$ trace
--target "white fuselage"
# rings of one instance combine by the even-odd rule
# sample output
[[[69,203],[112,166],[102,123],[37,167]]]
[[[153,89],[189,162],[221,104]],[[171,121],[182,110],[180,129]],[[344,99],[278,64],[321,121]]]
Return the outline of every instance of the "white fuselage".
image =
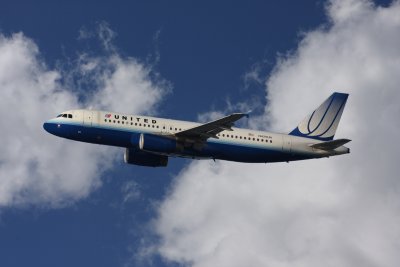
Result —
[[[199,144],[194,140],[186,139],[181,148],[174,151],[158,149],[147,150],[139,145],[144,135],[164,136],[169,141],[175,134],[201,125],[200,123],[167,119],[145,116],[120,114],[120,113],[91,110],[74,110],[63,112],[67,117],[61,116],[47,121],[44,126],[47,131],[58,136],[79,141],[137,149],[146,152],[159,155],[199,158],[204,158],[228,160],[244,162],[276,162],[325,157],[348,153],[348,148],[342,146],[330,151],[315,149],[311,145],[321,142],[313,139],[282,134],[231,127],[231,130],[226,130],[218,133],[215,138],[208,138],[204,144]],[[178,138],[174,142],[181,142]]]

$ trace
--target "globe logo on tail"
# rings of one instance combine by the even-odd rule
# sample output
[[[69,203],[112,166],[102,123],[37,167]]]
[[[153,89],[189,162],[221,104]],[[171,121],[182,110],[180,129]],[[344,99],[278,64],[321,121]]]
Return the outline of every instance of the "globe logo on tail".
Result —
[[[293,135],[312,138],[320,140],[332,140],[335,134],[349,94],[339,93],[333,93],[330,97],[323,102],[319,107],[308,116],[301,121],[297,128],[293,130],[290,134]]]

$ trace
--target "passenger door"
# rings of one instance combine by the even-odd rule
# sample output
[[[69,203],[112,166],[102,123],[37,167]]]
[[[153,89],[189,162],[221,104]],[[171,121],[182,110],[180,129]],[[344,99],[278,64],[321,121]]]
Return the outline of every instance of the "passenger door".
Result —
[[[282,135],[283,139],[282,140],[282,151],[288,153],[292,152],[291,151],[292,142],[291,141],[291,136],[287,135]]]
[[[85,110],[84,113],[83,120],[83,124],[86,126],[91,127],[92,125],[93,115],[93,111],[87,110]]]

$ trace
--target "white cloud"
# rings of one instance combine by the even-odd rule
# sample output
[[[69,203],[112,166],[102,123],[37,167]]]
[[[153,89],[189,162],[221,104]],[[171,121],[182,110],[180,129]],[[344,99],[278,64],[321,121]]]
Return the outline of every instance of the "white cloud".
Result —
[[[112,72],[106,71],[100,68],[94,70],[96,82],[102,88],[96,92],[91,103],[103,109],[110,109],[116,111],[130,113],[154,113],[154,109],[148,108],[153,106],[160,101],[162,96],[169,91],[170,86],[168,82],[162,80],[157,77],[156,79],[150,79],[153,71],[152,68],[142,64],[133,58],[124,59],[119,56],[112,56],[102,63],[113,70]],[[96,62],[98,59],[92,59]]]
[[[97,31],[99,39],[101,40],[103,45],[106,50],[111,51],[109,50],[114,50],[115,48],[113,44],[113,40],[114,40],[117,34],[112,30],[107,22],[103,21],[102,21],[98,23],[97,27]]]
[[[265,82],[265,77],[263,76],[262,69],[262,64],[260,63],[256,63],[251,66],[250,70],[246,72],[243,76],[244,88],[246,90],[253,84],[261,87]]]
[[[248,114],[251,120],[244,118],[236,122],[235,125],[237,127],[246,127],[250,124],[256,128],[263,128],[262,123],[261,126],[259,121],[264,120],[258,116],[252,116],[252,112],[253,112],[252,108],[259,107],[263,107],[258,98],[254,97],[242,102],[232,103],[229,98],[225,99],[225,106],[224,110],[216,110],[212,108],[210,111],[198,114],[197,121],[204,123],[219,119],[230,114],[239,112],[243,113]]]
[[[121,186],[121,191],[123,198],[123,204],[127,203],[128,202],[134,201],[140,198],[141,195],[140,188],[139,184],[134,181],[129,181],[125,183],[124,183],[122,187]]]
[[[95,109],[99,108],[133,113],[154,112],[154,107],[169,87],[167,83],[162,81],[152,69],[132,58],[123,58],[113,50],[104,56],[88,58],[78,61],[77,65],[61,71],[49,69],[41,58],[37,44],[22,33],[9,36],[0,35],[0,89],[2,96],[0,100],[0,118],[2,143],[0,157],[0,207],[35,205],[54,206],[64,205],[87,196],[93,190],[101,185],[101,174],[105,169],[110,168],[116,152],[122,153],[122,151],[99,146],[69,141],[49,135],[42,128],[43,122],[64,110],[73,109],[90,106]],[[87,92],[82,92],[83,88],[73,91],[65,89],[95,80],[99,81]],[[61,78],[71,81],[68,74],[75,75],[79,74],[79,82],[75,84],[70,82],[66,84],[61,82]],[[107,44],[111,46],[111,39],[107,38],[112,31],[108,28],[106,38]],[[81,95],[86,96],[84,101],[79,100]]]
[[[224,162],[194,162],[180,173],[166,200],[160,206],[156,230],[161,239],[157,250],[165,259],[196,266],[398,266],[400,261],[400,224],[400,188],[398,156],[400,145],[396,140],[400,129],[400,92],[398,87],[400,80],[400,2],[395,2],[387,8],[377,7],[367,1],[331,1],[327,7],[327,14],[331,23],[305,34],[296,51],[280,60],[267,81],[268,102],[265,113],[274,129],[287,132],[294,128],[300,120],[335,90],[351,93],[336,136],[351,138],[352,154],[326,159],[276,164],[244,164]]]

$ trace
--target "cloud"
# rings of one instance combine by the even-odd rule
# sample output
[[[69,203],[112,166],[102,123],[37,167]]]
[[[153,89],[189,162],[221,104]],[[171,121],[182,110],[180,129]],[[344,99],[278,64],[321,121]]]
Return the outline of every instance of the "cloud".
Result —
[[[10,36],[0,35],[0,88],[2,95],[0,102],[2,141],[0,157],[0,207],[9,207],[35,205],[54,207],[65,205],[85,197],[92,191],[101,185],[101,173],[112,166],[116,153],[122,153],[122,150],[64,140],[50,135],[42,129],[43,122],[64,110],[91,107],[95,109],[105,109],[133,113],[154,113],[156,105],[169,89],[169,84],[161,79],[151,66],[143,64],[133,58],[122,58],[114,49],[101,57],[82,52],[75,64],[59,69],[49,69],[44,61],[35,42],[22,33],[16,33]],[[101,38],[110,46],[113,35],[111,30],[103,25]]]
[[[240,102],[233,103],[229,98],[225,99],[225,108],[222,110],[216,110],[212,107],[210,111],[198,114],[197,121],[205,123],[219,119],[230,114],[239,112],[242,113],[249,114],[249,117],[251,117],[251,121],[245,118],[236,122],[235,125],[237,127],[247,127],[250,125],[255,127],[252,128],[263,128],[263,125],[259,123],[264,119],[259,116],[253,116],[253,112],[255,108],[263,107],[259,98],[255,97],[250,97],[244,101]]]
[[[128,202],[134,201],[140,198],[141,195],[140,190],[140,185],[134,181],[129,181],[125,183],[124,183],[121,188],[121,192],[123,196],[123,202],[124,204]]]
[[[263,65],[260,63],[256,63],[251,66],[250,70],[246,72],[243,76],[244,88],[246,91],[252,84],[262,87],[265,82],[265,77],[264,77],[262,72],[263,68]]]
[[[334,91],[349,92],[350,96],[336,136],[354,139],[350,144],[352,154],[327,159],[275,164],[243,164],[226,162],[196,161],[185,168],[176,178],[168,196],[160,206],[155,228],[161,240],[156,249],[166,260],[196,266],[398,266],[400,245],[400,202],[399,198],[400,188],[398,156],[400,145],[396,140],[399,131],[400,99],[400,49],[400,2],[394,2],[388,7],[378,7],[367,1],[346,0],[329,2],[325,8],[329,23],[305,34],[296,50],[279,59],[266,84],[268,99],[265,114],[272,128],[278,131],[287,132],[294,128],[300,120]]]
[[[170,91],[170,84],[158,77],[152,77],[153,73],[153,69],[140,63],[134,58],[123,59],[119,56],[113,56],[102,62],[108,68],[112,68],[112,72],[106,71],[101,67],[94,71],[95,83],[102,89],[96,91],[90,104],[98,106],[103,109],[109,109],[122,112],[132,113],[154,113],[156,110],[147,107],[152,107],[161,101],[161,97]],[[96,62],[98,59],[90,59]]]

